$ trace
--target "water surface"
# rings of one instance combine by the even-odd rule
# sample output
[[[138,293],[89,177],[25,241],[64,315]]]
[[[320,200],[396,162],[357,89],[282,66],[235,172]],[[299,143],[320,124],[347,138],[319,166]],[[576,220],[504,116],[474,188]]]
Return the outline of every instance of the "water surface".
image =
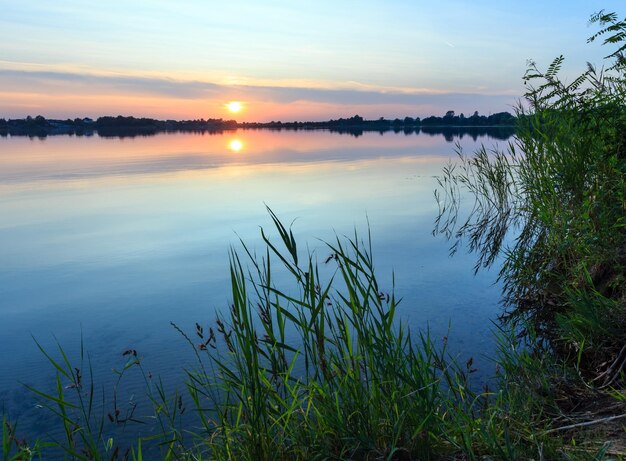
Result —
[[[491,324],[498,312],[499,292],[493,272],[473,273],[474,257],[463,254],[448,257],[449,242],[431,235],[437,208],[433,195],[435,177],[454,155],[454,145],[441,136],[366,133],[358,137],[320,131],[241,130],[219,134],[170,134],[122,139],[114,138],[54,136],[42,140],[19,137],[0,138],[0,351],[0,399],[7,412],[22,419],[33,433],[47,433],[49,420],[23,385],[47,386],[55,374],[36,347],[33,337],[49,350],[58,340],[75,360],[82,337],[92,359],[96,376],[106,383],[112,368],[121,366],[121,353],[130,347],[139,351],[147,370],[173,385],[182,381],[182,367],[194,358],[180,335],[169,325],[172,321],[191,332],[196,321],[207,324],[229,303],[228,248],[241,240],[260,250],[259,225],[271,230],[271,221],[264,207],[268,204],[293,230],[302,245],[324,257],[329,253],[320,241],[359,231],[365,238],[369,222],[377,272],[383,286],[389,287],[394,273],[397,296],[402,298],[398,315],[414,329],[430,328],[434,338],[449,336],[452,350],[464,358],[475,356],[482,374],[491,375],[492,363],[480,356],[492,351]],[[491,147],[495,139],[463,137],[455,139],[469,152],[482,142]],[[141,380],[132,383],[140,393]]]

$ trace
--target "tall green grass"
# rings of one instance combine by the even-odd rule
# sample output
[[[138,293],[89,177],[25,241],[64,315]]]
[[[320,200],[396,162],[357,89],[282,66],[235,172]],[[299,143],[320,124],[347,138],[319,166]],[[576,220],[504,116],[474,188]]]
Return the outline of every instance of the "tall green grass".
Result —
[[[483,147],[474,157],[461,152],[460,162],[450,166],[444,171],[437,194],[441,207],[437,230],[459,240],[469,240],[470,247],[479,253],[478,267],[491,264],[497,255],[504,255],[500,276],[503,282],[508,319],[512,321],[530,321],[543,336],[551,340],[562,356],[579,363],[581,370],[590,378],[604,371],[602,364],[616,359],[626,338],[626,63],[623,53],[626,46],[626,19],[619,21],[616,14],[600,12],[592,17],[592,22],[601,24],[601,31],[589,39],[604,38],[605,45],[617,44],[618,48],[609,57],[613,62],[608,69],[598,69],[589,64],[587,70],[568,84],[558,78],[564,57],[556,58],[544,72],[532,61],[525,76],[528,91],[518,110],[519,124],[515,141],[502,151],[487,152]],[[475,199],[467,219],[459,218],[460,201],[465,192]]]
[[[232,304],[210,327],[197,324],[192,336],[180,330],[192,346],[198,366],[187,371],[187,400],[197,416],[194,426],[183,429],[176,423],[184,404],[182,395],[168,396],[154,381],[146,379],[148,399],[153,403],[154,415],[161,423],[161,432],[152,441],[162,446],[161,457],[172,459],[243,459],[256,460],[327,459],[433,459],[450,450],[453,437],[449,435],[448,412],[456,406],[450,402],[458,396],[468,408],[474,401],[468,378],[470,370],[461,369],[446,358],[446,342],[435,343],[427,333],[413,335],[396,317],[397,300],[392,287],[380,287],[375,275],[370,241],[362,242],[356,237],[328,244],[319,264],[314,254],[301,254],[292,232],[269,210],[279,237],[277,244],[262,231],[265,252],[258,258],[244,243],[242,252],[231,251],[230,264]],[[55,393],[32,389],[48,409],[57,416],[65,437],[51,442],[71,459],[127,459],[135,453],[135,447],[121,447],[108,433],[107,426],[141,422],[132,409],[122,414],[117,408],[107,414],[95,411],[97,396],[91,372],[84,378],[81,370],[90,366],[73,367],[62,348],[58,349],[59,359],[41,348],[57,373]],[[128,370],[142,367],[136,352],[131,350],[113,391]],[[278,272],[290,276],[277,287],[273,278]]]
[[[133,350],[123,351],[124,363],[115,373],[114,388],[105,393],[94,382],[88,355],[82,351],[78,365],[72,364],[61,347],[54,353],[41,348],[57,375],[53,391],[32,389],[41,404],[56,417],[62,436],[29,444],[18,442],[6,423],[3,439],[4,459],[31,459],[36,455],[46,459],[99,460],[181,459],[186,460],[299,460],[326,459],[373,460],[484,459],[602,459],[604,446],[578,439],[577,445],[564,444],[554,386],[563,375],[560,365],[538,347],[539,341],[521,342],[514,331],[503,328],[498,333],[500,350],[494,362],[495,376],[482,390],[472,385],[473,363],[448,357],[446,340],[432,338],[428,332],[411,332],[396,316],[398,302],[392,286],[381,286],[376,277],[370,239],[338,238],[316,253],[302,252],[293,233],[269,210],[275,229],[274,237],[262,230],[263,252],[257,254],[243,243],[240,251],[231,250],[230,264],[232,305],[209,325],[197,324],[191,333],[177,327],[192,349],[197,363],[185,371],[186,390],[169,394],[159,379],[145,374],[139,353]],[[122,398],[126,373],[139,373],[145,383],[145,396],[135,396],[132,404]],[[120,426],[130,433],[145,433],[144,422],[151,421],[156,429],[151,435],[120,438]],[[152,410],[147,415],[136,412],[146,402]]]
[[[199,326],[196,333],[201,342],[198,369],[188,373],[188,388],[202,422],[207,442],[204,448],[211,458],[264,460],[277,459],[313,459],[317,456],[356,459],[394,459],[409,456],[427,459],[444,448],[442,416],[448,393],[442,384],[452,376],[454,367],[445,360],[445,345],[436,348],[427,334],[413,335],[395,317],[397,302],[392,287],[380,287],[374,274],[370,242],[362,243],[357,238],[328,244],[323,264],[333,267],[332,274],[324,277],[314,254],[301,255],[292,232],[270,211],[281,241],[277,244],[261,233],[267,251],[259,258],[243,245],[249,264],[244,264],[236,252],[231,253],[231,285],[233,300],[229,313],[206,331]],[[273,284],[273,275],[277,270],[289,274],[292,280],[280,288]]]

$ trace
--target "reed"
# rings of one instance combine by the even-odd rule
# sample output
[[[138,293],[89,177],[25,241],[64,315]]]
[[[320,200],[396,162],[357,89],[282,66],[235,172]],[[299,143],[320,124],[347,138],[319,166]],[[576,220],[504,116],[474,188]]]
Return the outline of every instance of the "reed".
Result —
[[[195,336],[200,340],[197,369],[188,373],[188,389],[199,414],[214,414],[214,419],[202,418],[203,439],[210,459],[310,459],[318,455],[365,459],[375,457],[394,458],[403,454],[427,459],[443,448],[441,410],[446,404],[446,393],[441,385],[451,366],[445,359],[445,346],[436,348],[427,333],[414,336],[395,317],[397,302],[392,287],[380,287],[374,274],[370,240],[362,242],[355,238],[327,245],[324,265],[333,266],[332,273],[324,277],[314,254],[301,255],[291,229],[286,229],[272,211],[268,209],[280,238],[276,244],[262,231],[262,238],[267,250],[259,259],[243,244],[248,266],[235,251],[231,252],[231,285],[233,300],[228,316],[221,316],[206,330],[198,324]],[[290,281],[279,288],[272,283],[275,270],[290,274]]]
[[[476,268],[491,265],[497,256],[504,255],[500,273],[507,309],[505,318],[511,321],[530,322],[565,357],[579,361],[582,370],[590,379],[603,370],[601,364],[614,361],[626,337],[626,283],[626,197],[626,69],[624,58],[626,20],[619,21],[616,14],[601,12],[591,18],[603,27],[590,41],[602,36],[606,45],[617,44],[618,49],[608,57],[615,62],[605,71],[591,66],[570,84],[561,81],[558,74],[564,57],[556,58],[544,72],[531,62],[525,76],[528,92],[518,111],[519,125],[515,141],[502,151],[487,152],[483,147],[474,157],[460,152],[460,163],[450,165],[441,177],[437,194],[441,206],[436,230],[456,240],[457,247],[465,238],[479,255]],[[473,204],[464,219],[459,218],[461,197],[473,197]]]

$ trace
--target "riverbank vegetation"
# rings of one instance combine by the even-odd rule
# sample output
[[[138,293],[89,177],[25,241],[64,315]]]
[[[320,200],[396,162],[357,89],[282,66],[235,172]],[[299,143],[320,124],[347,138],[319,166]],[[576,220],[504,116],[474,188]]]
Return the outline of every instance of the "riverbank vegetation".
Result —
[[[525,76],[528,91],[520,108],[516,139],[505,152],[488,152],[484,149],[470,157],[460,151],[460,161],[447,169],[441,181],[441,211],[437,229],[460,242],[465,241],[479,254],[477,268],[490,265],[497,255],[505,254],[499,277],[504,282],[505,322],[523,335],[531,334],[543,342],[535,344],[541,354],[551,356],[575,377],[574,382],[567,373],[552,383],[550,393],[559,395],[558,408],[562,415],[584,412],[618,418],[625,417],[626,315],[626,121],[626,20],[618,20],[617,14],[600,12],[590,19],[602,28],[589,41],[602,39],[605,45],[615,47],[609,54],[607,68],[597,68],[590,64],[585,72],[568,83],[558,78],[563,57],[558,57],[544,72],[532,61]],[[458,220],[458,202],[462,189],[475,199],[471,213],[462,221]],[[623,446],[625,426],[622,421],[618,428]]]
[[[409,460],[443,459],[454,460],[593,460],[626,458],[626,380],[626,104],[626,21],[602,12],[591,18],[602,30],[591,38],[613,47],[606,70],[591,66],[570,84],[559,80],[560,57],[545,72],[532,62],[526,75],[528,86],[525,105],[521,105],[517,138],[504,153],[482,150],[470,156],[463,155],[443,173],[437,194],[442,207],[437,230],[460,244],[467,243],[478,254],[477,270],[500,259],[506,309],[499,331],[493,379],[482,388],[472,383],[473,360],[459,362],[448,354],[445,340],[410,330],[395,316],[398,302],[392,286],[381,286],[376,277],[369,236],[364,241],[357,236],[329,243],[322,254],[303,253],[293,233],[270,211],[278,238],[262,231],[263,251],[257,254],[247,247],[231,252],[231,307],[212,324],[197,324],[193,333],[181,330],[198,362],[186,372],[186,391],[168,396],[161,384],[142,370],[141,354],[134,350],[123,351],[127,361],[119,373],[121,386],[124,373],[143,372],[158,434],[127,443],[110,435],[113,428],[142,420],[140,415],[116,402],[99,406],[88,366],[71,364],[61,350],[59,358],[44,350],[58,376],[54,391],[34,390],[41,402],[57,415],[63,434],[49,447],[24,441],[11,423],[3,421],[2,447],[5,459],[28,459],[50,448],[70,459],[215,459],[288,460],[296,459]],[[468,194],[472,199],[469,215],[461,200]]]
[[[612,14],[597,14],[591,20],[606,27],[589,40],[604,36],[607,44],[618,43],[618,49],[610,55],[613,64],[607,69],[597,69],[590,64],[585,72],[568,84],[558,79],[558,72],[564,57],[557,58],[544,73],[532,62],[525,76],[528,87],[525,106],[520,107],[521,120],[515,140],[506,152],[488,152],[484,149],[472,156],[460,155],[460,162],[448,168],[440,183],[445,194],[438,230],[460,241],[466,238],[479,255],[477,267],[488,266],[503,250],[506,255],[500,274],[504,284],[506,319],[532,327],[565,357],[576,359],[580,372],[590,379],[613,381],[623,366],[626,332],[626,273],[626,64],[623,53],[626,46],[626,23]],[[462,224],[458,222],[457,204],[462,189],[468,191],[475,200],[472,212]]]

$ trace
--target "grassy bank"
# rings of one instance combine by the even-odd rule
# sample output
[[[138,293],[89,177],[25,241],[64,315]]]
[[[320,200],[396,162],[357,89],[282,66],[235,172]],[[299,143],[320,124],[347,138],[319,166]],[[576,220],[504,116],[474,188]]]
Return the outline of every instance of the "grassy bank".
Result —
[[[481,151],[449,167],[441,178],[439,231],[460,242],[467,240],[478,256],[477,268],[488,265],[504,252],[502,271],[506,305],[494,360],[497,371],[489,387],[472,387],[473,361],[460,363],[448,355],[445,342],[408,329],[396,316],[397,301],[393,287],[378,284],[369,238],[339,238],[327,245],[325,254],[303,253],[293,232],[269,209],[276,230],[262,233],[263,251],[256,254],[244,245],[230,254],[231,306],[223,316],[190,332],[180,330],[196,359],[196,365],[184,373],[185,390],[171,395],[144,370],[138,351],[128,350],[110,399],[103,399],[92,379],[88,362],[73,365],[62,352],[43,351],[58,374],[54,392],[32,389],[41,404],[57,415],[62,436],[56,440],[29,443],[9,421],[3,420],[2,446],[4,459],[48,459],[51,455],[74,459],[191,459],[298,460],[325,459],[380,460],[501,460],[546,459],[592,460],[624,458],[626,334],[624,267],[626,263],[626,66],[622,53],[626,48],[626,22],[608,13],[592,18],[602,28],[599,37],[618,49],[610,54],[610,67],[602,72],[592,67],[568,85],[559,80],[560,57],[544,72],[531,62],[527,75],[528,92],[519,112],[519,136],[506,152]],[[146,398],[153,410],[148,416],[159,429],[156,435],[128,443],[112,435],[117,427],[131,428],[145,416],[119,403],[126,372],[140,372],[146,380]],[[460,221],[461,197],[474,197],[468,219]]]

